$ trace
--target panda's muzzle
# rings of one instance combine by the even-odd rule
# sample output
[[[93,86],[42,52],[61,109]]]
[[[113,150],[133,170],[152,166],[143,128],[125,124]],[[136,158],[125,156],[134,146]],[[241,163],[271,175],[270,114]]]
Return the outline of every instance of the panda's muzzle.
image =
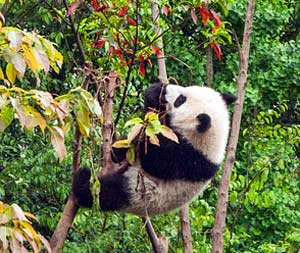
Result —
[[[199,123],[196,128],[199,133],[202,133],[208,130],[211,126],[211,119],[209,115],[205,113],[202,113],[197,116],[197,121],[198,119]]]

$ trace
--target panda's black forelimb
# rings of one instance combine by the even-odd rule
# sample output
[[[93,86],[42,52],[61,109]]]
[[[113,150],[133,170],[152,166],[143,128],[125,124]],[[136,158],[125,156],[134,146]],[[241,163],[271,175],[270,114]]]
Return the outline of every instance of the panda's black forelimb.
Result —
[[[213,178],[218,168],[218,165],[211,162],[202,154],[193,147],[187,140],[177,133],[179,144],[159,134],[158,137],[160,142],[160,146],[154,145],[148,142],[147,147],[147,152],[145,152],[144,144],[140,146],[140,155],[141,165],[144,171],[145,171],[151,175],[161,179],[170,180],[185,180],[193,182],[204,181]]]
[[[129,204],[128,182],[122,173],[115,173],[104,175],[99,177],[100,181],[100,196],[99,194],[100,202],[100,207],[102,211],[113,211],[118,210],[124,206]],[[75,174],[73,178],[72,191],[74,195],[77,204],[82,207],[86,207],[90,208],[93,204],[93,197],[90,188],[90,182],[91,172],[89,168],[85,167],[81,167]]]

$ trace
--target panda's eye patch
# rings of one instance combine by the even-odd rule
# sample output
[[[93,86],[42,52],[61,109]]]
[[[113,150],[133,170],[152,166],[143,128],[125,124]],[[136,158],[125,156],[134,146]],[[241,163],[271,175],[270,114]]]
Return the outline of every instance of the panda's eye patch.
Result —
[[[180,106],[186,101],[186,97],[182,95],[181,95],[179,96],[178,96],[174,103],[174,107],[178,108]]]

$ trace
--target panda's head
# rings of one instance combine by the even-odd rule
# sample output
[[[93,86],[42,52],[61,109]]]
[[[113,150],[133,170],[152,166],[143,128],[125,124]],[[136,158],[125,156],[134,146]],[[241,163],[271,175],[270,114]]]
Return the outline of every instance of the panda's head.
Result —
[[[220,164],[223,158],[229,131],[229,115],[227,105],[232,103],[236,100],[235,96],[228,94],[222,94],[210,88],[197,86],[183,87],[171,84],[164,86],[158,83],[156,83],[146,90],[145,95],[145,104],[146,108],[152,107],[158,110],[164,109],[167,111],[168,125],[174,130],[184,137],[198,150],[213,162]]]

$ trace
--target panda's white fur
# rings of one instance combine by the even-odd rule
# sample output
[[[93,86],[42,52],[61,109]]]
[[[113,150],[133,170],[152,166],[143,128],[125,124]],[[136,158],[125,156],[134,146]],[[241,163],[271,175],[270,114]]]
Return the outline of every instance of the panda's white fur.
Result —
[[[123,173],[101,177],[100,205],[102,210],[106,211],[115,210],[142,216],[149,215],[161,214],[177,208],[190,201],[201,193],[215,175],[217,168],[223,160],[229,131],[229,116],[227,104],[234,102],[233,96],[226,100],[223,95],[210,88],[197,86],[185,87],[174,85],[163,86],[159,83],[148,89],[145,96],[145,106],[159,110],[161,106],[161,99],[168,116],[168,125],[178,134],[179,144],[160,136],[160,147],[147,143],[148,151],[143,150],[144,143],[140,146],[141,152],[139,159]],[[89,187],[89,180],[90,174],[88,170],[83,170],[75,175],[73,191],[79,204],[91,207],[92,199]]]
[[[169,111],[172,127],[175,128],[190,141],[194,148],[200,151],[213,163],[220,164],[223,160],[229,132],[229,115],[227,107],[224,100],[220,94],[212,89],[207,87],[192,86],[188,87],[183,87],[175,85],[168,85],[166,88],[166,99],[170,108]],[[206,131],[202,133],[197,132],[195,129],[198,123],[196,117],[199,113],[199,112],[208,114],[211,119],[211,127]],[[186,102],[178,108],[174,108],[174,102],[179,95],[183,95],[187,97]]]
[[[135,214],[140,216],[162,214],[175,209],[189,202],[200,194],[208,184],[210,180],[202,182],[194,182],[196,183],[180,180],[167,181],[158,179],[144,173],[144,185],[138,184],[136,178],[140,177],[139,173],[141,168],[138,164],[134,164],[125,174],[129,182],[129,191],[132,197],[129,205],[119,210],[122,212]]]

